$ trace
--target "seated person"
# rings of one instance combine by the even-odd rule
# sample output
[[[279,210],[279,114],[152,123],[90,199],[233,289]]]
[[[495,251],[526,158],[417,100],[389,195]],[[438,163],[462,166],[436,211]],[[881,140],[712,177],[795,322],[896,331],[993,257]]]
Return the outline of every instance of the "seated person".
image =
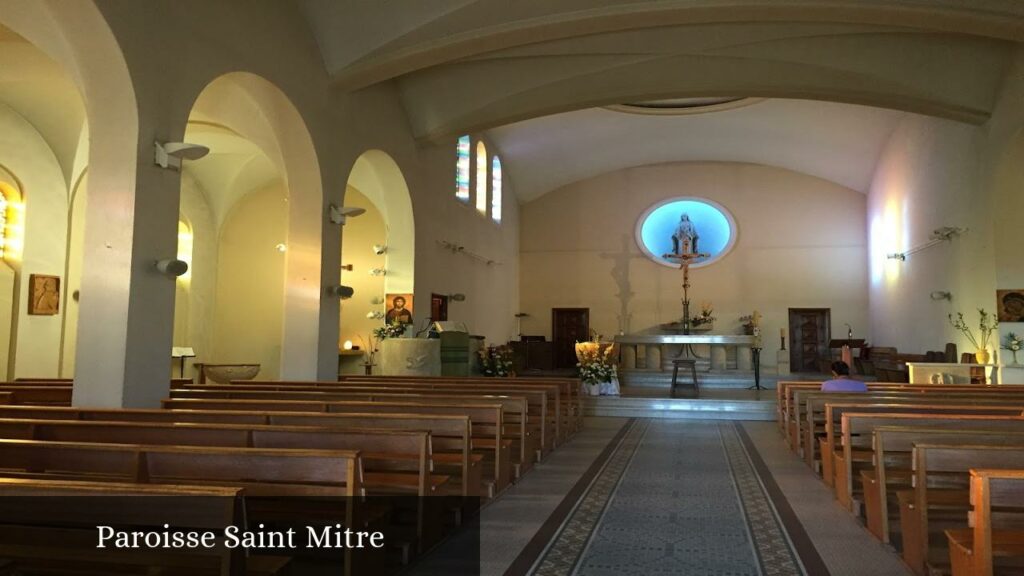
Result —
[[[821,391],[830,392],[866,392],[867,388],[864,382],[851,379],[849,367],[844,361],[836,361],[832,363],[831,368],[833,378],[822,383],[821,387]]]

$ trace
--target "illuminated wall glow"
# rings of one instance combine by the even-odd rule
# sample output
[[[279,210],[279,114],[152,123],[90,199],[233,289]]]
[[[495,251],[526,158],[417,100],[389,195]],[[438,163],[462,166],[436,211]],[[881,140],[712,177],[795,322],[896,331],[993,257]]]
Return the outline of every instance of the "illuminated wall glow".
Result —
[[[470,137],[466,135],[460,137],[457,142],[457,159],[456,182],[456,198],[465,202],[469,202],[470,170]]]
[[[487,167],[488,167],[486,146],[482,141],[478,141],[476,149],[476,184],[475,188],[476,200],[476,209],[482,214],[486,214],[488,205],[487,190]]]
[[[493,221],[500,223],[502,219],[502,173],[501,162],[498,156],[494,156],[492,162],[492,187],[491,210],[491,217]]]
[[[906,265],[902,261],[888,258],[889,254],[904,252],[908,249],[907,240],[906,222],[908,217],[905,207],[894,198],[889,198],[886,202],[881,214],[875,215],[870,222],[870,264],[872,285],[884,281],[891,286],[899,279],[902,268]]]
[[[23,252],[24,236],[24,205],[18,192],[13,186],[4,182],[0,182],[0,258],[7,261],[20,260]]]
[[[177,259],[188,263],[188,271],[177,279],[187,284],[189,282],[192,274],[192,261],[194,241],[193,233],[189,225],[179,219],[178,230]]]
[[[637,226],[637,243],[648,257],[660,264],[675,267],[679,265],[661,257],[673,251],[672,237],[679,225],[681,215],[687,214],[694,225],[698,234],[697,248],[699,252],[710,254],[708,258],[693,265],[697,267],[709,264],[719,259],[729,252],[735,243],[737,233],[735,221],[723,207],[710,201],[694,198],[677,198],[654,205],[643,213]]]

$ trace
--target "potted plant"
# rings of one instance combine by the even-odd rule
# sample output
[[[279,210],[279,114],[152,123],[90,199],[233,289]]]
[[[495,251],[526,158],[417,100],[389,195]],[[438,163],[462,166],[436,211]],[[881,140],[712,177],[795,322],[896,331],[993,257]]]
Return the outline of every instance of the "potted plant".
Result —
[[[990,354],[988,350],[989,343],[992,335],[998,326],[998,321],[983,309],[979,309],[979,337],[976,338],[972,330],[965,321],[963,313],[958,312],[955,317],[952,313],[948,316],[950,324],[964,335],[976,348],[975,359],[978,364],[988,364],[990,359]]]
[[[715,320],[712,303],[708,301],[706,301],[701,304],[701,309],[700,314],[692,318],[690,324],[693,329],[699,331],[709,331],[713,329],[713,325]]]
[[[1017,352],[1024,349],[1024,338],[1021,337],[1012,332],[1006,334],[1002,348],[1004,350],[1010,351],[1012,353],[1013,363],[1014,366],[1018,365]]]
[[[506,345],[491,346],[478,350],[478,355],[481,371],[484,376],[491,377],[505,377],[514,376],[513,371],[512,352],[510,347]]]
[[[608,395],[618,395],[618,386],[612,384],[616,377],[615,348],[614,344],[605,344],[595,341],[578,343],[575,347],[578,360],[577,364],[582,382],[587,389],[588,394],[596,396],[604,393]]]

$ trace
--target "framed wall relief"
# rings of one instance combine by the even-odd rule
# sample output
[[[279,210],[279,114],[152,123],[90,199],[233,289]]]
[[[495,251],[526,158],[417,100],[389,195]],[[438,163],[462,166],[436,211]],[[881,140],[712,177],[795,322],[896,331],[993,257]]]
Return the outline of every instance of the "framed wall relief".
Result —
[[[60,296],[60,280],[58,276],[31,274],[29,280],[30,295],[28,315],[55,315],[59,314]]]
[[[1024,289],[1018,289],[1014,290],[997,290],[997,314],[999,322],[1024,322]]]

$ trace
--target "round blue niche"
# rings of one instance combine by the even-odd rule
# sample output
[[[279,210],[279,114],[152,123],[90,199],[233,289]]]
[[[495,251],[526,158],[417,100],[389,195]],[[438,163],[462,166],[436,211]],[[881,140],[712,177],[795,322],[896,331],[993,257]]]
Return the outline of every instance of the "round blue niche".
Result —
[[[664,255],[674,253],[685,245],[680,239],[693,240],[690,244],[696,244],[696,252],[708,254],[706,258],[693,261],[690,268],[697,268],[711,264],[726,255],[734,247],[737,236],[737,228],[734,218],[722,205],[710,200],[687,197],[667,199],[652,206],[641,215],[636,227],[636,240],[642,251],[653,261],[668,267],[679,268],[679,263],[664,259]]]

